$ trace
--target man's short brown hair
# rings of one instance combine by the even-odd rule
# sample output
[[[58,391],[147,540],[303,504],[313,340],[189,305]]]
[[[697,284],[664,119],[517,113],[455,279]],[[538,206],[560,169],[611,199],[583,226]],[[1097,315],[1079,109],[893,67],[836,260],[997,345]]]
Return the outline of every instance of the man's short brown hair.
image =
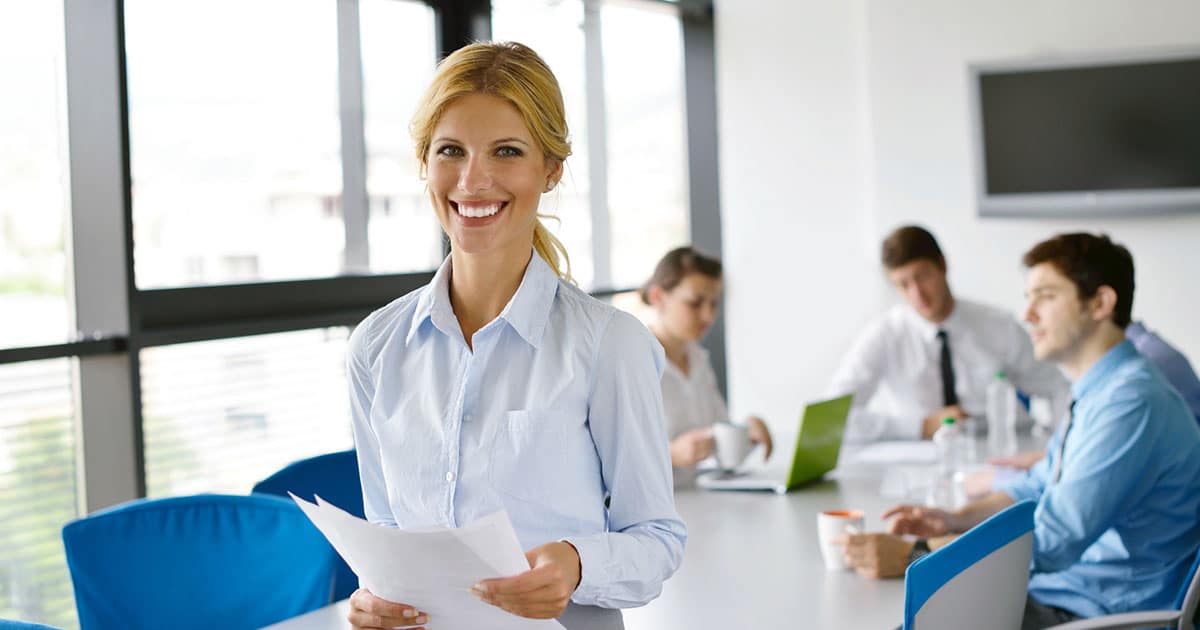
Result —
[[[928,260],[934,263],[941,269],[945,270],[945,258],[934,236],[924,228],[910,225],[897,228],[888,235],[882,243],[881,254],[881,262],[885,269],[893,270],[917,260]]]
[[[1115,291],[1117,298],[1112,317],[1113,323],[1123,330],[1130,323],[1134,290],[1134,265],[1132,256],[1128,249],[1112,241],[1106,234],[1096,235],[1085,233],[1069,233],[1057,235],[1034,246],[1023,256],[1023,262],[1027,269],[1046,262],[1069,279],[1076,287],[1080,300],[1093,298],[1101,286],[1107,286]]]

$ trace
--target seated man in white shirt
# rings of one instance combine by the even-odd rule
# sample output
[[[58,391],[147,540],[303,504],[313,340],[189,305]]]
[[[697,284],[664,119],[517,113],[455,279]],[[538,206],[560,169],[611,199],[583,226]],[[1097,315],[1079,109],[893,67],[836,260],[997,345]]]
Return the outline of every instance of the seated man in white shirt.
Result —
[[[1026,394],[1050,398],[1052,413],[1064,412],[1069,402],[1068,383],[1055,366],[1035,360],[1028,334],[1012,315],[1000,309],[955,297],[948,286],[946,260],[934,236],[919,226],[904,226],[893,231],[883,242],[881,260],[888,279],[904,299],[861,333],[830,383],[830,394],[855,393],[855,402],[846,428],[846,442],[930,439],[945,417],[964,418],[983,415],[986,408],[986,388],[999,372]]]

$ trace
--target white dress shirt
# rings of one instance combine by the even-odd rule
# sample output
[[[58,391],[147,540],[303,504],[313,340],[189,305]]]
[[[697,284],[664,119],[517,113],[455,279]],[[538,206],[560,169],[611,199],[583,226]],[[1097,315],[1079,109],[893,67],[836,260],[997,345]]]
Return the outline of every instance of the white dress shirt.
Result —
[[[514,296],[498,317],[475,333],[469,348],[448,299],[449,257],[430,283],[368,316],[351,334],[348,363],[353,426],[363,486],[365,514],[370,521],[396,527],[461,526],[501,509],[506,510],[524,549],[563,539],[579,552],[583,576],[571,602],[611,609],[645,604],[659,594],[663,583],[680,565],[687,532],[675,509],[659,383],[665,359],[660,345],[639,321],[562,281],[535,252]],[[567,628],[619,628],[620,613],[606,610],[614,616],[605,624],[569,624]]]
[[[853,442],[893,439],[921,439],[924,417],[944,406],[940,365],[941,342],[936,333],[946,330],[959,404],[969,416],[982,416],[986,413],[986,388],[998,371],[1004,371],[1009,381],[1028,395],[1049,398],[1054,417],[1061,417],[1069,404],[1069,383],[1054,365],[1035,360],[1028,333],[1011,315],[999,309],[957,298],[954,310],[940,326],[927,321],[906,304],[895,305],[857,339],[835,375],[828,393],[835,396],[853,392],[855,398],[844,439]]]
[[[727,408],[717,386],[716,376],[711,364],[708,351],[698,343],[692,342],[685,345],[688,367],[687,375],[674,364],[668,360],[662,378],[662,392],[668,435],[671,440],[690,430],[710,426],[714,423],[729,420]]]

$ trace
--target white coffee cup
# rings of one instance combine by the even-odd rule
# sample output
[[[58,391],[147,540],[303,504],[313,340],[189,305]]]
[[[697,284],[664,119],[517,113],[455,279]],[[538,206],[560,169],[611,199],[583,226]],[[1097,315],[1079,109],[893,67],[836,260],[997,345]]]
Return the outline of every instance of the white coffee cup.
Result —
[[[844,570],[849,568],[845,561],[844,554],[844,547],[833,543],[836,538],[844,534],[855,534],[863,532],[864,522],[863,512],[857,510],[829,510],[817,514],[817,520],[819,543],[826,570]]]
[[[753,445],[746,427],[727,422],[717,422],[712,425],[712,432],[715,445],[715,452],[718,463],[723,470],[735,470],[753,449]]]

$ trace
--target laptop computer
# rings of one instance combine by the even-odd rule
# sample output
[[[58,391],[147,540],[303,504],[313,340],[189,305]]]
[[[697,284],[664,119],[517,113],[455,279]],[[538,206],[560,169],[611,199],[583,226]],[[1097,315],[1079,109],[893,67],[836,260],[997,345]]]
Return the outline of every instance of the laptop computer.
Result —
[[[714,471],[700,474],[695,481],[698,487],[711,490],[771,491],[782,494],[804,483],[818,479],[836,466],[846,422],[851,407],[852,395],[845,396],[808,404],[805,408],[797,434],[796,441],[786,475],[772,475],[770,470],[754,470]]]

